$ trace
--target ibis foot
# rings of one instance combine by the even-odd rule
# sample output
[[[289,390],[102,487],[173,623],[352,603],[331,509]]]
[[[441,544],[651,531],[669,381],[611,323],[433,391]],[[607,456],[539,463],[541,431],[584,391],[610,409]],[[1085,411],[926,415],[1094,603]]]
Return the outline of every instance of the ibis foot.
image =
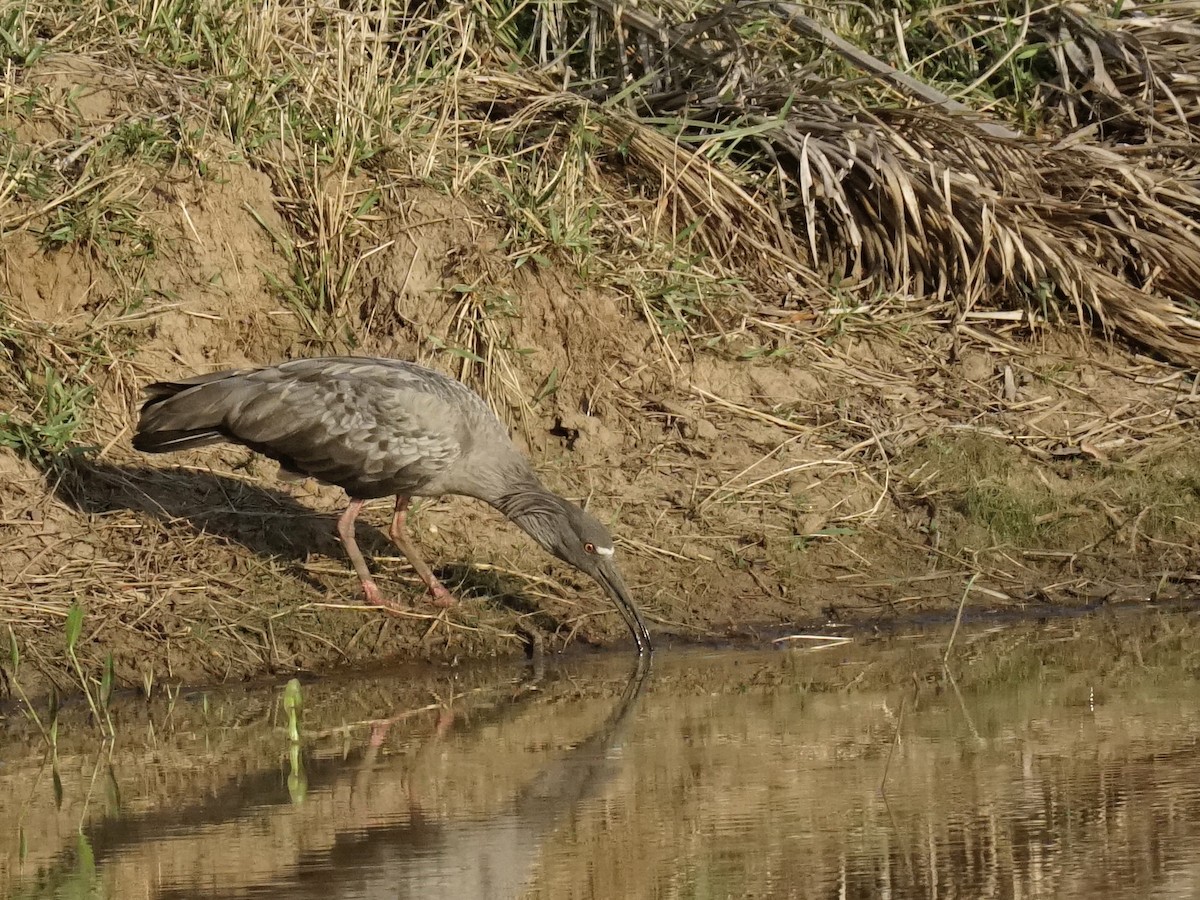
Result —
[[[373,581],[364,581],[362,585],[363,594],[368,604],[378,606],[386,606],[387,602]]]
[[[433,583],[429,585],[429,591],[431,595],[433,605],[442,608],[448,608],[457,604],[457,598],[434,577]]]
[[[373,581],[364,581],[362,584],[362,589],[365,600],[370,605],[379,607],[383,610],[394,615],[399,615],[399,605],[385,598],[381,593],[376,585]]]
[[[362,590],[364,598],[369,605],[380,607],[386,611],[395,613],[401,608],[400,604],[385,598],[373,581],[367,581],[362,583]],[[457,598],[435,578],[433,585],[429,586],[429,591],[432,598],[431,603],[440,608],[448,608],[457,604]]]

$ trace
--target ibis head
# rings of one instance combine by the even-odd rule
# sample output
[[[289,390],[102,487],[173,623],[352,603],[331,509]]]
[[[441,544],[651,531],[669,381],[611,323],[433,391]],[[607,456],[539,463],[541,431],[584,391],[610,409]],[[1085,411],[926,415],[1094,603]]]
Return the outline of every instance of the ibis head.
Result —
[[[539,486],[526,488],[505,497],[496,505],[548,552],[590,576],[607,591],[628,626],[640,654],[651,651],[650,636],[646,625],[626,586],[615,560],[615,548],[612,536],[602,523],[580,507]]]

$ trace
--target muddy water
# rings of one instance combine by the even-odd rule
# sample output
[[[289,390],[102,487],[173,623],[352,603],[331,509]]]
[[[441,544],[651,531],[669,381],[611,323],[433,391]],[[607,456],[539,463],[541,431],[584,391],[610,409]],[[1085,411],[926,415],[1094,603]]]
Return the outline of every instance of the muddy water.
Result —
[[[117,739],[101,744],[79,705],[60,710],[55,754],[26,715],[10,711],[0,743],[0,897],[562,898],[869,897],[1199,897],[1200,882],[1200,650],[1190,616],[1140,613],[1121,622],[1110,616],[1066,622],[967,626],[958,636],[948,669],[941,666],[946,634],[893,634],[815,650],[809,641],[779,642],[777,651],[673,651],[657,654],[649,671],[637,670],[625,656],[426,672],[394,670],[302,684],[298,742],[289,738],[281,684],[115,699],[111,711]]]

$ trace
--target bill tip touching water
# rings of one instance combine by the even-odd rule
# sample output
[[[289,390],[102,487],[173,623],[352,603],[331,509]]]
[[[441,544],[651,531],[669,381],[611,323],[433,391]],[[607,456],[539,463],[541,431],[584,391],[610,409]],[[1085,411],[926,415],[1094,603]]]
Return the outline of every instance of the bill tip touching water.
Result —
[[[575,504],[546,489],[486,402],[463,384],[433,370],[402,360],[360,357],[298,359],[264,368],[231,370],[149,385],[133,441],[135,449],[157,454],[232,441],[277,460],[284,471],[342,487],[350,501],[337,523],[337,533],[356,571],[368,603],[391,609],[376,585],[354,535],[354,522],[366,500],[390,496],[396,497],[389,537],[413,566],[437,605],[450,606],[455,599],[428,567],[407,530],[406,517],[410,498],[457,494],[480,499],[495,507],[550,553],[589,575],[606,590],[630,631],[639,654],[652,651],[649,630],[616,565],[613,539],[601,522]]]

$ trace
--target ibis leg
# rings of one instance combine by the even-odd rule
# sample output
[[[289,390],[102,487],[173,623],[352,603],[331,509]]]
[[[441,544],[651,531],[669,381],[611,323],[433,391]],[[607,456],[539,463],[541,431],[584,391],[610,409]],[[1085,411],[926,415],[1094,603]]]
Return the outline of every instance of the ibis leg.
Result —
[[[360,579],[366,600],[371,605],[384,606],[388,605],[380,593],[372,577],[369,569],[355,539],[355,519],[366,501],[352,498],[347,508],[337,521],[337,533]]]
[[[389,537],[408,560],[427,587],[435,605],[446,607],[455,604],[455,598],[440,582],[433,574],[421,556],[406,528],[406,515],[411,498],[397,495],[394,516],[389,531]]]

